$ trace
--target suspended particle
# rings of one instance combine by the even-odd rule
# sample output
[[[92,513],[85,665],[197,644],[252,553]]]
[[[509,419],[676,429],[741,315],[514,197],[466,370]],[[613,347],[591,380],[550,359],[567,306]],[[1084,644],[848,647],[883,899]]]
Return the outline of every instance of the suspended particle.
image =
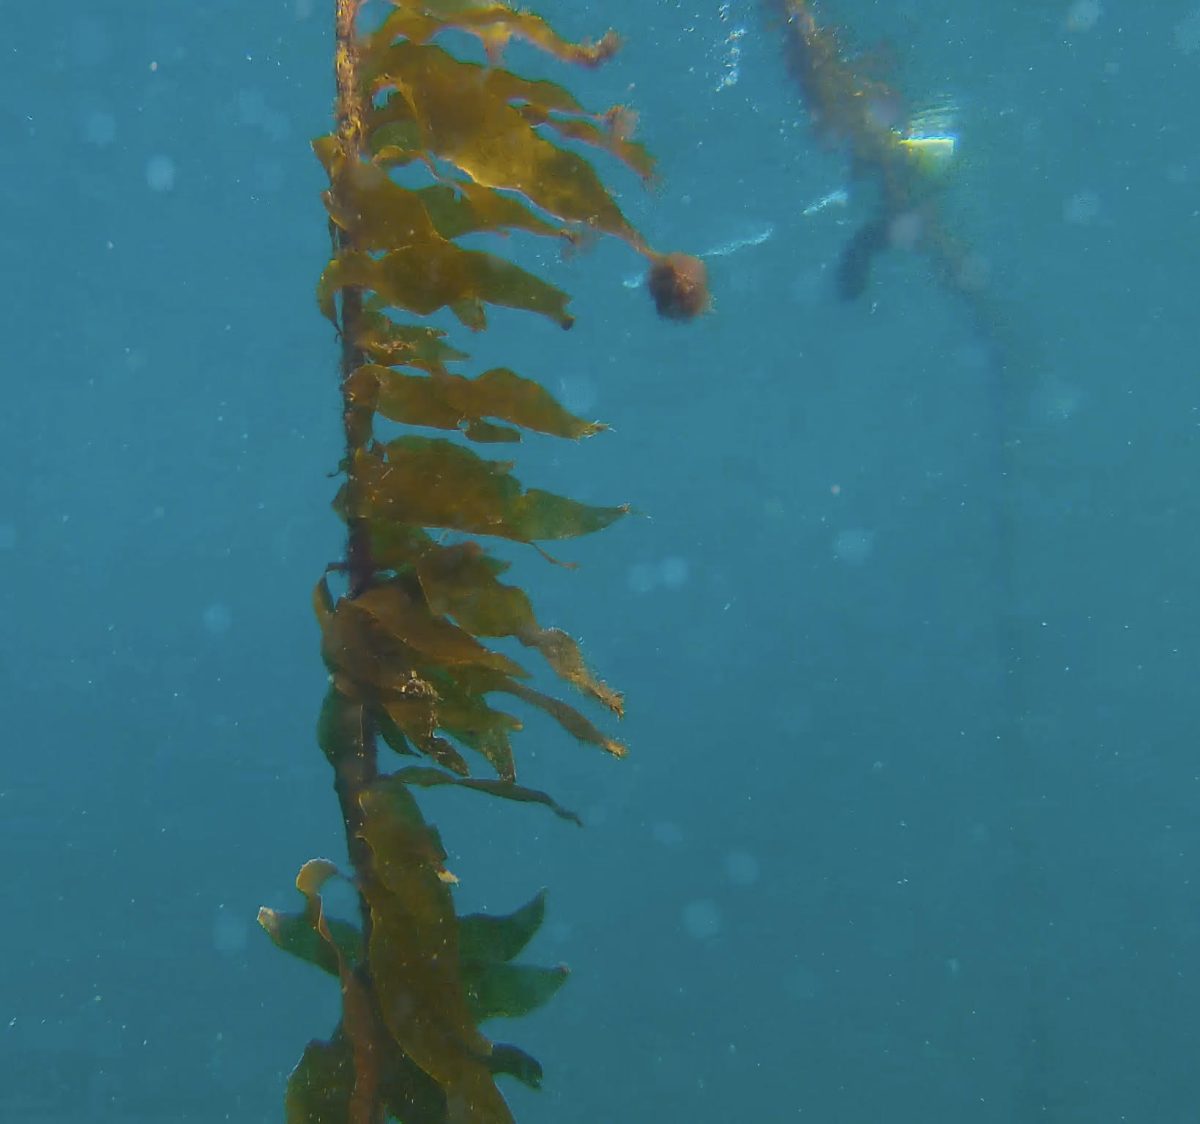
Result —
[[[1066,30],[1073,33],[1086,32],[1092,30],[1098,21],[1102,12],[1102,8],[1099,0],[1076,0],[1069,9],[1065,21]]]

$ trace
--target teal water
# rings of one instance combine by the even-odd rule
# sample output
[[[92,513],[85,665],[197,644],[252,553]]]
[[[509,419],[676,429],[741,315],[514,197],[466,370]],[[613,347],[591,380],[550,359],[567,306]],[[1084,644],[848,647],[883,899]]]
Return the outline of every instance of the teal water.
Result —
[[[565,74],[517,51],[513,63],[566,81],[591,106],[632,101],[663,178],[651,194],[613,168],[623,206],[655,246],[708,253],[716,312],[690,328],[661,323],[627,280],[642,264],[616,244],[563,261],[548,247],[511,247],[574,294],[572,333],[507,313],[462,347],[545,380],[570,405],[613,426],[584,447],[527,449],[524,478],[596,502],[632,502],[644,515],[566,551],[576,572],[514,554],[544,619],[580,635],[591,663],[628,693],[630,759],[614,764],[531,719],[521,777],[582,812],[584,832],[531,810],[451,795],[430,800],[468,909],[509,910],[546,885],[551,913],[534,958],[571,964],[574,978],[548,1009],[494,1033],[537,1054],[548,1075],[541,1093],[505,1086],[520,1121],[813,1121],[822,1124],[1179,1124],[1196,1118],[1200,935],[1196,669],[1200,634],[1195,257],[1200,194],[1200,9],[1183,0],[1136,8],[1117,3],[901,4],[827,0],[820,7],[920,105],[954,102],[959,145],[945,201],[996,312],[988,332],[915,254],[886,254],[859,302],[838,303],[830,282],[844,242],[870,211],[839,153],[818,146],[782,60],[781,33],[751,1],[554,3],[538,7],[575,37],[621,29],[627,48],[603,71]],[[0,830],[9,878],[0,960],[0,1121],[282,1121],[282,1084],[307,1040],[333,1029],[336,989],[271,948],[253,920],[260,904],[292,909],[294,871],[311,855],[341,856],[337,810],[312,728],[324,681],[309,604],[311,585],[340,548],[331,499],[339,450],[335,343],[311,296],[329,247],[309,138],[328,127],[330,24],[322,0],[170,4],[85,0],[53,12],[8,1],[3,89],[7,376],[0,497],[5,725]]]

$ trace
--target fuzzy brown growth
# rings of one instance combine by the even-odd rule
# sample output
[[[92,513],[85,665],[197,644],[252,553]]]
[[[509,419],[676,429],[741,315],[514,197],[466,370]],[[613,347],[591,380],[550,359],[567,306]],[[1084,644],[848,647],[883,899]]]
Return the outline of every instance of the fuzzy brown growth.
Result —
[[[700,258],[676,252],[657,257],[647,275],[646,283],[660,318],[687,322],[708,310],[711,303],[707,282],[707,270]]]

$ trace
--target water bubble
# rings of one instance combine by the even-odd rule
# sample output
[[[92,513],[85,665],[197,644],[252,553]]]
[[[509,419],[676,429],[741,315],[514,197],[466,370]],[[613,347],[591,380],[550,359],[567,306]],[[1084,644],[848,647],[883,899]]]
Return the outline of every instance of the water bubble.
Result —
[[[686,583],[689,575],[689,565],[686,559],[679,557],[669,557],[662,560],[659,566],[659,577],[663,585],[670,589],[678,589]]]
[[[176,167],[174,161],[166,155],[154,155],[148,161],[146,167],[146,178],[148,186],[154,191],[165,192],[174,188],[176,177]]]
[[[736,885],[745,886],[753,885],[758,880],[760,873],[759,861],[749,852],[741,850],[733,850],[726,855],[723,863],[725,872],[730,881]]]
[[[715,87],[715,91],[719,92],[737,84],[740,76],[740,64],[742,53],[741,41],[746,34],[746,27],[738,26],[731,29],[724,41],[725,53],[722,75]],[[730,3],[723,3],[717,11],[722,22],[728,22],[730,18]]]
[[[213,603],[204,610],[202,617],[204,627],[211,635],[218,636],[226,634],[232,626],[232,613],[229,607],[222,603]]]
[[[637,563],[630,567],[627,574],[627,584],[632,592],[642,594],[650,592],[657,583],[657,576],[656,568],[646,563]]]
[[[1065,202],[1063,208],[1063,214],[1064,220],[1070,223],[1080,225],[1088,224],[1096,219],[1100,212],[1100,203],[1099,196],[1093,191],[1084,190],[1076,193]]]
[[[241,89],[237,95],[239,123],[261,129],[267,136],[276,141],[286,140],[291,132],[291,121],[285,114],[274,109],[268,103],[264,95],[258,89]]]
[[[682,829],[675,823],[668,821],[659,821],[652,826],[652,836],[656,842],[664,846],[673,847],[681,845],[685,838]]]
[[[697,899],[687,904],[683,911],[683,925],[688,935],[698,940],[710,939],[720,931],[721,921],[719,909],[711,899]]]
[[[875,535],[873,531],[862,529],[848,529],[837,534],[833,543],[833,555],[838,560],[853,565],[861,565],[867,561],[873,551]]]
[[[1075,0],[1068,10],[1065,20],[1065,28],[1071,32],[1084,32],[1092,30],[1098,21],[1102,12],[1102,7],[1099,0]]]
[[[115,118],[111,113],[100,110],[90,110],[85,114],[83,122],[83,132],[85,140],[89,143],[98,147],[105,147],[114,141],[116,130],[116,123]]]
[[[1173,35],[1176,47],[1185,54],[1190,54],[1200,50],[1200,9],[1195,9],[1175,25]]]
[[[1044,382],[1032,393],[1030,401],[1030,412],[1035,421],[1045,423],[1059,423],[1067,421],[1079,412],[1082,401],[1082,393],[1078,388],[1065,382],[1052,379]]]

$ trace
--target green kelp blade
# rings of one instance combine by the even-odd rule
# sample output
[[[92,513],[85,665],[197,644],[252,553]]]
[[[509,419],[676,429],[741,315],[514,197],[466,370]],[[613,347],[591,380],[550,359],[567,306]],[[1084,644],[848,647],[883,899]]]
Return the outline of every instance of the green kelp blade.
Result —
[[[541,209],[561,219],[609,233],[640,249],[645,244],[623,214],[587,159],[542,137],[512,102],[521,101],[554,110],[559,105],[546,105],[548,93],[555,89],[552,83],[529,81],[503,69],[461,60],[437,47],[399,40],[372,58],[369,85],[373,96],[393,88],[403,91],[394,112],[418,122],[421,147],[458,168],[478,185],[518,193]],[[373,115],[372,127],[388,124],[387,107]]]
[[[263,907],[258,912],[258,922],[278,948],[338,977],[341,964],[353,967],[362,957],[361,933],[353,924],[324,916],[317,888],[331,877],[343,877],[334,865],[326,860],[313,860],[302,869],[297,879],[297,887],[305,901],[304,909],[296,913],[284,913]]]
[[[521,199],[463,179],[409,189],[389,176],[389,169],[417,158],[419,138],[410,128],[408,102],[401,101],[375,111],[376,128],[370,139],[375,152],[373,161],[347,160],[341,142],[331,134],[313,141],[314,150],[330,178],[331,186],[323,197],[332,221],[349,234],[359,250],[393,250],[416,240],[427,244],[437,238],[450,241],[466,234],[483,232],[504,233],[517,230],[576,243],[576,234],[568,227],[550,222],[536,214]]]
[[[339,1027],[332,1041],[313,1040],[308,1043],[299,1062],[288,1078],[285,1096],[285,1124],[349,1124],[351,1100],[355,1084],[353,1049]]]
[[[472,960],[463,962],[463,976],[473,1017],[480,1023],[498,1017],[520,1017],[528,1014],[549,1002],[569,976],[566,966],[544,967]]]
[[[631,112],[621,107],[614,107],[601,117],[587,116],[557,116],[542,107],[525,102],[515,106],[529,124],[551,128],[565,139],[584,143],[607,151],[616,156],[646,181],[653,179],[656,161],[643,144],[629,140],[627,134],[632,130],[635,118]]]
[[[325,941],[335,957],[342,994],[342,1028],[348,1048],[353,1077],[344,1119],[349,1124],[374,1124],[377,1118],[373,1108],[379,1101],[384,1032],[376,1018],[374,1006],[366,984],[343,954],[333,938],[325,918],[321,890],[329,879],[338,875],[337,867],[326,859],[306,862],[296,877],[296,887],[306,899],[306,917],[315,933]],[[300,1097],[297,1121],[307,1121],[307,1101]],[[339,1064],[339,1090],[342,1078],[339,1058],[332,1059]],[[325,1065],[331,1064],[329,1056],[320,1059]],[[289,1115],[286,1124],[297,1124]]]
[[[386,526],[372,526],[372,541],[379,544],[389,565],[413,565],[431,611],[453,617],[464,629],[476,636],[514,637],[524,645],[538,650],[556,675],[619,716],[623,715],[623,696],[599,679],[587,666],[577,642],[562,630],[540,627],[527,594],[518,587],[501,582],[499,578],[508,565],[490,556],[474,541],[441,545],[422,532],[420,536],[395,534]]]
[[[369,58],[383,50],[399,36],[422,44],[443,30],[459,30],[476,35],[494,57],[514,38],[523,40],[564,62],[592,66],[604,61],[616,51],[620,41],[611,31],[598,42],[575,43],[560,37],[544,19],[528,11],[516,10],[507,3],[484,0],[389,0],[396,8],[367,40],[364,54]]]
[[[531,1088],[540,1089],[542,1084],[543,1070],[539,1062],[525,1051],[509,1044],[493,1043],[492,1052],[488,1060],[489,1067],[494,1074],[504,1073],[514,1077]]]
[[[338,977],[338,959],[339,953],[346,963],[353,965],[361,958],[361,935],[356,926],[342,920],[330,918],[326,919],[332,945],[314,929],[307,913],[284,913],[264,907],[259,910],[258,921],[276,946],[301,960],[315,965],[334,977]]]
[[[419,673],[424,666],[447,670],[470,666],[492,671],[498,674],[523,678],[527,674],[513,660],[484,646],[469,633],[443,617],[435,615],[406,589],[403,579],[382,580],[357,598],[339,605],[339,612],[364,613],[371,619],[373,637],[394,641],[415,653],[418,660],[415,670]]]
[[[472,634],[479,636],[515,636],[520,630],[537,626],[529,596],[517,586],[499,582],[499,576],[509,568],[507,563],[488,554],[481,544],[473,540],[441,544],[428,538],[405,555],[405,562],[413,567],[431,610],[451,616]]]
[[[465,250],[438,237],[434,240],[413,244],[376,257],[362,251],[345,251],[332,258],[319,278],[317,294],[322,313],[333,322],[335,318],[334,294],[346,287],[359,287],[374,293],[389,306],[425,316],[447,307],[469,328],[481,331],[486,325],[485,304],[489,304],[534,312],[547,317],[565,329],[575,322],[567,310],[568,298],[564,292],[501,257],[480,251]]]
[[[311,1041],[288,1080],[285,1101],[285,1124],[358,1124],[352,1115],[355,1075],[352,1048],[340,1025],[329,1042]],[[445,1099],[440,1089],[390,1042],[379,1042],[380,1062],[380,1091],[389,1118],[409,1124],[445,1124],[447,1117]],[[514,1064],[505,1054],[502,1059],[506,1067]],[[512,1072],[511,1068],[493,1068],[493,1072]]]
[[[454,185],[438,184],[419,188],[417,192],[438,232],[446,239],[455,239],[469,233],[523,231],[544,237],[561,238],[571,245],[578,241],[570,229],[549,222],[533,213],[520,199],[465,180],[455,180]]]
[[[332,221],[349,235],[351,243],[360,250],[389,250],[416,244],[428,246],[446,241],[438,232],[419,194],[400,185],[391,179],[386,170],[373,163],[346,158],[337,140],[332,147],[317,151],[320,157],[329,159],[330,189],[324,194],[324,201]]]
[[[386,460],[373,451],[355,450],[350,468],[356,505],[345,513],[353,518],[385,520],[505,538],[526,543],[575,537],[601,530],[629,512],[628,506],[598,507],[535,489],[525,490],[511,474],[507,463],[487,460],[464,447],[444,439],[404,437],[382,446]]]
[[[374,361],[383,365],[412,367],[432,373],[447,373],[446,364],[467,359],[468,354],[445,343],[446,331],[419,325],[397,323],[385,314],[381,302],[376,298],[368,301],[354,336],[354,344]]]
[[[551,716],[568,732],[580,741],[600,747],[614,757],[625,757],[628,748],[622,743],[607,736],[578,710],[563,701],[521,684],[509,680],[501,689],[540,709]]]
[[[445,856],[435,832],[429,828],[403,782],[386,777],[370,785],[359,798],[364,817],[361,834],[373,855],[372,873],[362,887],[371,915],[369,954],[375,990],[381,1012],[395,1042],[445,1092],[449,1124],[510,1124],[512,1117],[495,1084],[487,1061],[491,1044],[477,1031],[462,982],[457,947],[457,923],[443,865]]]
[[[467,776],[470,772],[467,762],[451,743],[436,734],[438,722],[437,709],[433,708],[426,712],[424,708],[414,711],[405,705],[407,701],[388,698],[383,701],[382,708],[378,713],[381,734],[390,746],[399,753],[415,755],[412,744],[437,764],[460,776]]]
[[[540,929],[544,921],[546,904],[546,892],[543,888],[528,902],[509,914],[468,914],[460,918],[459,941],[460,955],[464,958],[482,959],[505,963],[518,956]]]
[[[574,686],[579,690],[600,702],[619,717],[624,716],[624,699],[622,694],[610,687],[591,672],[583,659],[578,643],[566,633],[559,629],[534,627],[513,633],[522,643],[537,649],[557,675]]]
[[[436,735],[436,707],[420,705],[415,707],[409,705],[409,700],[390,697],[383,700],[374,713],[380,737],[396,752],[405,756],[418,756],[415,745],[438,764],[459,776],[467,776],[470,771],[464,759],[450,743]]]
[[[393,775],[408,784],[420,787],[434,787],[450,785],[474,790],[517,802],[543,804],[561,818],[582,827],[582,821],[577,814],[564,807],[543,791],[527,788],[511,782],[454,776],[433,768],[421,766],[409,766],[399,770]]]
[[[414,747],[457,774],[469,771],[458,752],[435,733],[440,730],[483,755],[504,781],[516,779],[510,735],[522,727],[519,719],[490,707],[484,695],[496,689],[512,692],[515,681],[509,671],[523,676],[525,672],[505,657],[492,653],[441,617],[414,624],[411,645],[404,640],[406,617],[399,598],[389,600],[388,582],[354,600],[342,598],[334,604],[323,579],[314,598],[322,631],[322,649],[333,678],[318,725],[318,739],[329,760],[336,763],[343,746],[357,737],[358,707],[366,702],[385,714],[394,728],[383,731],[386,738],[401,734]],[[413,616],[429,615],[427,609],[417,605]]]
[[[479,682],[471,682],[468,675],[452,678],[442,677],[438,682],[439,701],[437,715],[438,728],[485,758],[502,781],[515,782],[515,764],[510,735],[522,729],[522,723],[514,716],[491,707],[486,698],[487,691],[495,689],[493,684],[510,684],[512,679],[488,675],[478,676]]]
[[[469,426],[490,418],[544,434],[574,439],[592,436],[605,428],[601,423],[583,420],[564,409],[542,385],[505,368],[492,368],[473,378],[446,373],[427,375],[410,374],[377,364],[366,364],[356,369],[345,383],[345,390],[354,405],[373,409],[392,421],[447,430],[464,430],[469,438],[472,434]],[[520,434],[508,429],[512,440],[520,440]]]
[[[336,225],[346,232],[359,250],[395,250],[418,242],[429,246],[439,241],[451,241],[468,233],[523,231],[540,236],[565,239],[569,244],[577,241],[570,229],[549,222],[534,213],[520,199],[468,181],[433,184],[410,190],[390,177],[385,158],[386,148],[375,161],[347,160],[337,138],[327,136],[314,141],[314,150],[330,175],[331,188],[323,195],[327,210]]]

